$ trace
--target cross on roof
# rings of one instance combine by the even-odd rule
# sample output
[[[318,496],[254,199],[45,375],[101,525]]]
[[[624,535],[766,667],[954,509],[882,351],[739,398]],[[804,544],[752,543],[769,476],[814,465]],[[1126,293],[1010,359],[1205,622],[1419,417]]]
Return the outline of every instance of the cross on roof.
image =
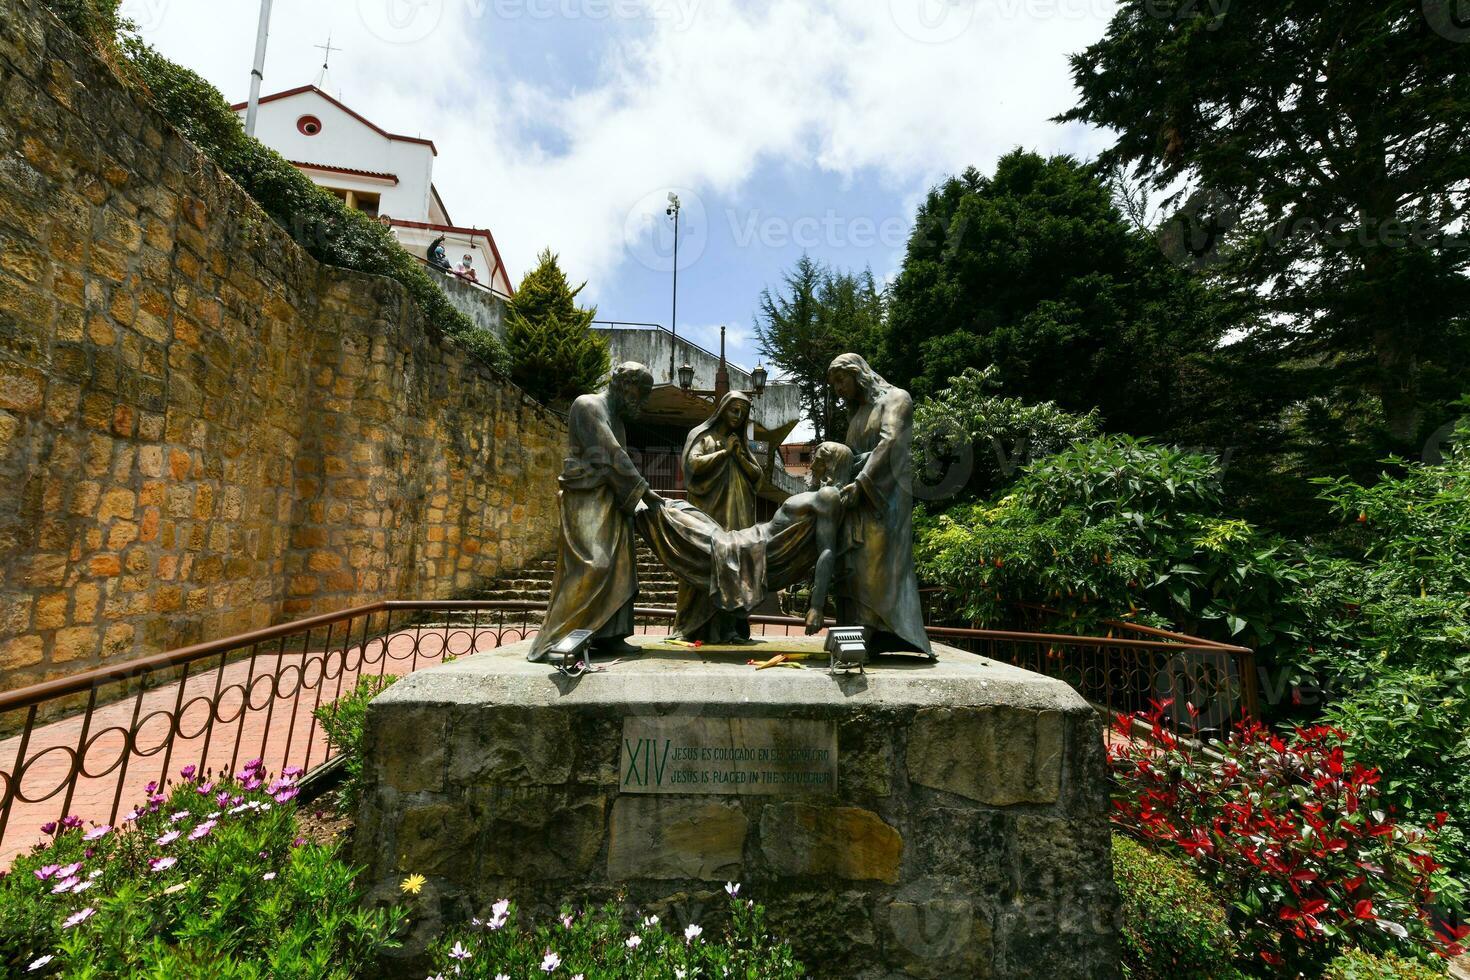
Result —
[[[331,33],[329,33],[328,42],[324,45],[313,45],[324,51],[323,71],[328,69],[330,54],[334,51],[341,51],[345,50],[332,45]]]

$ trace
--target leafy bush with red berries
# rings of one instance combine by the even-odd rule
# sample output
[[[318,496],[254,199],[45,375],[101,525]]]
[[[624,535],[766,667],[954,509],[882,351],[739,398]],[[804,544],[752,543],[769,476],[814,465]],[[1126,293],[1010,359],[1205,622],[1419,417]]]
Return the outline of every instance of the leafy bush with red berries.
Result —
[[[1116,825],[1193,864],[1231,906],[1232,928],[1246,950],[1275,969],[1316,973],[1337,953],[1349,946],[1380,953],[1460,955],[1464,929],[1451,936],[1435,932],[1425,908],[1435,901],[1459,901],[1459,886],[1446,875],[1432,852],[1437,827],[1412,829],[1379,808],[1378,771],[1345,762],[1342,732],[1323,726],[1298,729],[1290,739],[1254,726],[1208,748],[1177,738],[1163,725],[1163,704],[1150,715],[1153,742],[1128,737],[1131,718],[1121,718],[1109,754],[1116,787],[1113,818]]]

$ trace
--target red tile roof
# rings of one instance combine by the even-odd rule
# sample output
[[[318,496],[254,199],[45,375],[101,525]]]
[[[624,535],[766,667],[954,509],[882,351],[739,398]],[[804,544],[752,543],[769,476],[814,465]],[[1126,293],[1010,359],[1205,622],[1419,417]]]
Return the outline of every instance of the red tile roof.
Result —
[[[396,174],[377,172],[300,161],[290,160],[291,165],[301,168],[317,170],[351,176],[387,181],[395,185],[400,182]]]

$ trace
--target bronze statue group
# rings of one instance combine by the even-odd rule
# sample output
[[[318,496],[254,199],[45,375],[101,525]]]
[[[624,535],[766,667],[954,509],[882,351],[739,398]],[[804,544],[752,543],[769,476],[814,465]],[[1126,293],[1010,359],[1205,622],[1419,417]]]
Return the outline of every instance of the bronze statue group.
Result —
[[[650,488],[628,454],[625,423],[636,418],[653,390],[653,377],[644,365],[629,362],[615,368],[606,391],[576,398],[569,415],[569,449],[559,481],[561,527],[556,575],[546,619],[529,655],[537,661],[573,630],[588,630],[598,658],[639,652],[626,640],[633,632],[637,591],[637,535],[680,580],[674,636],[715,644],[748,642],[750,613],[772,592],[811,579],[807,633],[821,630],[828,598],[834,599],[837,625],[866,627],[871,652],[903,650],[933,655],[925,629],[912,557],[912,399],[907,392],[889,385],[856,353],[837,356],[827,374],[834,394],[848,406],[850,418],[845,443],[823,442],[814,454],[809,491],[787,498],[769,523],[756,522],[756,492],[764,473],[745,438],[752,404],[745,392],[733,391],[721,397],[710,419],[689,433],[681,458],[689,500],[666,499]]]

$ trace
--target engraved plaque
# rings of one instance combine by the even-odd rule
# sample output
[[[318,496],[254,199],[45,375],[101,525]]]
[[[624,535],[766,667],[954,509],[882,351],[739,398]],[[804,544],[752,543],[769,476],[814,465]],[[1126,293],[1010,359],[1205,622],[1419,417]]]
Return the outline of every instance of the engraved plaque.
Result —
[[[625,717],[620,762],[619,788],[624,793],[774,795],[835,793],[837,774],[837,741],[835,721],[802,719],[690,717]]]

